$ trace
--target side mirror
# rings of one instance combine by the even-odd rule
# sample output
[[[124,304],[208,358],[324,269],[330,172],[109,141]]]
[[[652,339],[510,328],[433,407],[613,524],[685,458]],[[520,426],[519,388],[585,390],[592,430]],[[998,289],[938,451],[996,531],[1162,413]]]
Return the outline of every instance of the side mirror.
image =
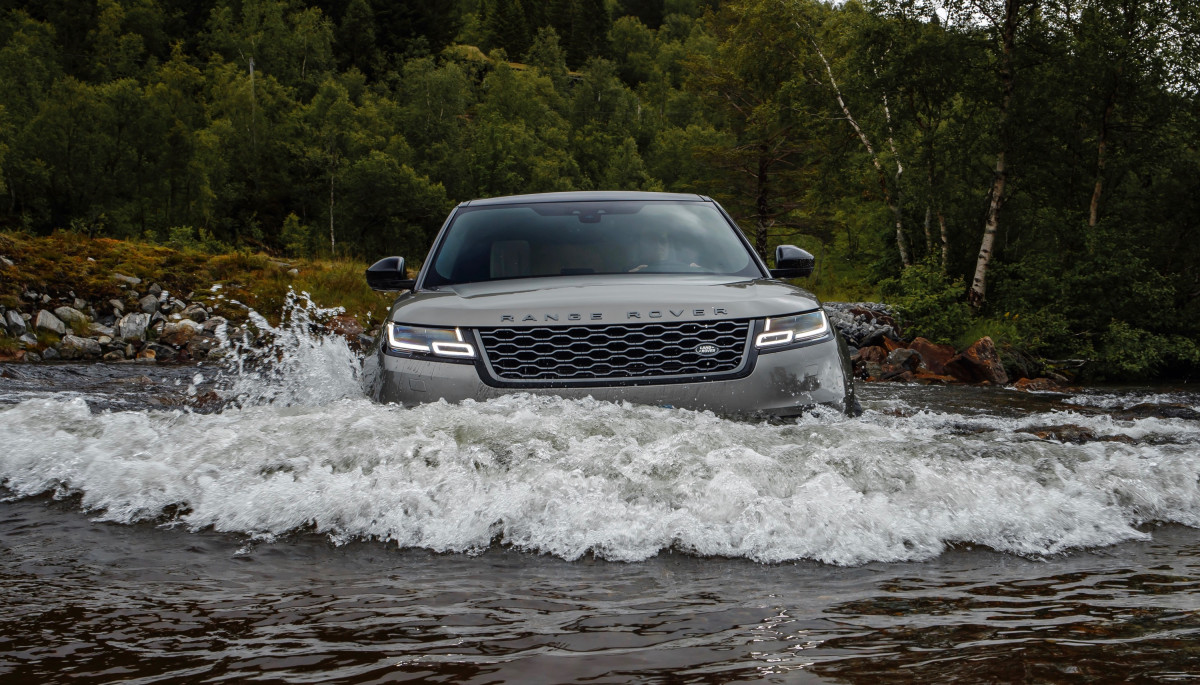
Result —
[[[775,278],[800,278],[809,276],[813,271],[815,264],[815,258],[809,252],[792,245],[781,245],[776,248],[775,261],[776,268],[770,270],[771,276]]]
[[[407,278],[403,257],[387,257],[376,262],[366,270],[366,278],[369,288],[378,291],[393,291],[410,290],[415,287],[415,279]]]

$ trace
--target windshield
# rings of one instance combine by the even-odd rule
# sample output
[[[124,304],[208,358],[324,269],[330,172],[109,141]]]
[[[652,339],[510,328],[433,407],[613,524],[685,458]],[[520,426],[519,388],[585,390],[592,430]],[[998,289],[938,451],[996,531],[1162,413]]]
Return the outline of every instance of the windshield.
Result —
[[[568,202],[462,207],[453,219],[424,283],[429,286],[518,278],[602,274],[675,273],[710,274],[757,277],[762,275],[736,230],[710,202],[616,201],[608,202]]]

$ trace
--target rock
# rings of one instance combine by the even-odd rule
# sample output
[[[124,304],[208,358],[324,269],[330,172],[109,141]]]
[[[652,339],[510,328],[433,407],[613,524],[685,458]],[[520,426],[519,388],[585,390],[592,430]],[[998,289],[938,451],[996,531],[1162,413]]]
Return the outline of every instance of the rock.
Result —
[[[887,359],[888,353],[884,347],[878,346],[868,346],[859,350],[858,359],[864,362],[873,362],[881,364]]]
[[[182,315],[187,318],[198,323],[204,323],[208,317],[207,311],[200,304],[191,304],[183,310]]]
[[[139,278],[118,273],[114,273],[110,276],[115,280],[120,281],[131,286],[140,284],[143,281]]]
[[[1058,384],[1052,380],[1047,378],[1038,378],[1034,379],[1026,378],[1020,378],[1012,387],[1017,390],[1031,392],[1054,391],[1059,389]]]
[[[886,361],[889,364],[909,372],[915,373],[921,365],[922,360],[920,354],[913,350],[905,348],[898,348],[889,352]]]
[[[145,338],[145,331],[150,321],[149,315],[142,313],[131,313],[124,316],[118,321],[116,331],[117,337],[127,340],[140,340]]]
[[[299,273],[298,269],[294,268],[287,270],[288,275],[297,276]]]
[[[201,325],[189,319],[185,319],[178,322],[169,322],[165,324],[161,333],[160,339],[163,343],[177,347],[185,345],[191,338],[201,331]]]
[[[10,267],[14,266],[14,262],[6,257],[0,256],[0,264],[6,267]]]
[[[22,362],[26,361],[27,351],[20,349],[0,349],[0,361],[11,362]]]
[[[5,312],[6,326],[8,331],[11,336],[19,338],[27,332],[27,328],[24,320],[19,313],[13,310],[9,310]]]
[[[67,335],[63,339],[58,350],[63,359],[94,359],[100,357],[102,353],[100,342],[87,338],[83,338],[72,335]]]
[[[879,380],[884,374],[884,372],[882,364],[877,362],[866,362],[864,365],[862,377],[867,380]]]
[[[228,322],[225,318],[218,316],[214,316],[205,321],[202,328],[205,334],[215,335],[218,328],[222,326],[226,326]]]
[[[119,317],[124,311],[124,303],[120,300],[115,298],[107,301],[114,313]]]
[[[933,384],[939,384],[937,385],[958,383],[959,381],[952,376],[935,374],[918,370],[914,375],[915,382],[926,385]]]
[[[186,349],[193,359],[204,359],[208,357],[210,352],[220,346],[219,341],[212,337],[201,335],[195,335],[187,343]]]
[[[90,321],[88,316],[78,309],[64,306],[56,308],[54,312],[57,318],[63,322],[68,326],[74,326],[75,324],[84,325],[88,324]]]
[[[43,294],[41,297],[41,301],[43,304],[47,304],[51,302],[52,298],[47,294]]]
[[[139,359],[142,354],[148,351],[154,355],[154,359],[159,362],[172,362],[177,360],[177,351],[163,344],[155,343],[148,343],[139,355]]]
[[[102,336],[114,337],[116,334],[113,328],[99,323],[91,323],[89,326],[89,330],[94,334]]]
[[[42,351],[42,359],[48,361],[56,359],[60,356],[57,350],[53,347],[49,347]]]
[[[64,323],[53,314],[45,310],[39,310],[36,316],[35,327],[36,330],[43,330],[54,333],[61,336],[66,334],[67,329]]]
[[[1162,404],[1143,403],[1115,412],[1114,417],[1125,419],[1156,418],[1169,419],[1200,420],[1200,412],[1186,405],[1178,404]]]
[[[147,314],[153,314],[157,312],[159,307],[159,301],[157,295],[149,294],[139,300],[139,310]]]
[[[956,355],[956,351],[952,345],[936,344],[922,337],[917,337],[908,347],[918,352],[926,369],[932,374],[945,375],[945,364]]]
[[[38,344],[38,341],[36,337],[28,332],[18,337],[18,342],[23,344],[27,346],[33,346]]]
[[[22,295],[23,298],[30,301],[36,301],[39,297],[37,293],[33,291],[25,291]]]
[[[163,290],[161,286],[156,283],[154,283],[149,287],[147,292],[152,295],[158,296]]]
[[[89,307],[88,303],[84,300],[77,297],[73,299],[73,305],[74,309],[82,311],[88,309]]]
[[[24,360],[28,363],[35,363],[43,361],[43,358],[38,354],[34,352],[26,352]]]
[[[999,385],[1004,385],[1008,383],[1008,377],[1000,360],[993,342],[990,337],[986,336],[977,341],[962,353],[955,356],[944,366],[947,373],[964,382],[977,383],[986,382]]]
[[[118,350],[114,350],[106,353],[102,356],[102,360],[107,362],[122,361],[125,359],[124,353]]]
[[[154,363],[156,360],[156,352],[151,349],[143,349],[136,354],[136,361],[143,363]]]

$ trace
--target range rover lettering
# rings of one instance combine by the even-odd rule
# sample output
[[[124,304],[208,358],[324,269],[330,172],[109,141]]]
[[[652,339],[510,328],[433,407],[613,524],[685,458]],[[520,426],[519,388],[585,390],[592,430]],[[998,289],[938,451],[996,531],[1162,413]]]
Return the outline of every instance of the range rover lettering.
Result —
[[[445,222],[415,280],[408,278],[403,257],[381,259],[366,271],[367,282],[376,290],[401,291],[363,365],[372,398],[410,406],[433,401],[485,400],[505,393],[523,392],[705,410],[732,416],[791,416],[821,404],[852,414],[858,411],[846,347],[813,294],[780,279],[807,276],[813,269],[812,255],[791,245],[778,247],[773,270],[759,258],[729,215],[712,199],[699,195],[623,192],[537,194],[468,201],[457,206]]]

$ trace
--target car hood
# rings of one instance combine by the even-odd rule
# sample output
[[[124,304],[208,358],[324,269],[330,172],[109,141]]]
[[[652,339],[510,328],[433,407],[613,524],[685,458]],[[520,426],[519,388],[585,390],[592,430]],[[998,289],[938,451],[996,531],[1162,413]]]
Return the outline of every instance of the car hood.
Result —
[[[672,274],[650,275],[576,276],[507,280],[443,286],[435,290],[406,293],[397,300],[389,319],[393,321],[412,324],[467,327],[602,324],[759,318],[808,311],[820,306],[816,296],[800,288],[772,280]]]

